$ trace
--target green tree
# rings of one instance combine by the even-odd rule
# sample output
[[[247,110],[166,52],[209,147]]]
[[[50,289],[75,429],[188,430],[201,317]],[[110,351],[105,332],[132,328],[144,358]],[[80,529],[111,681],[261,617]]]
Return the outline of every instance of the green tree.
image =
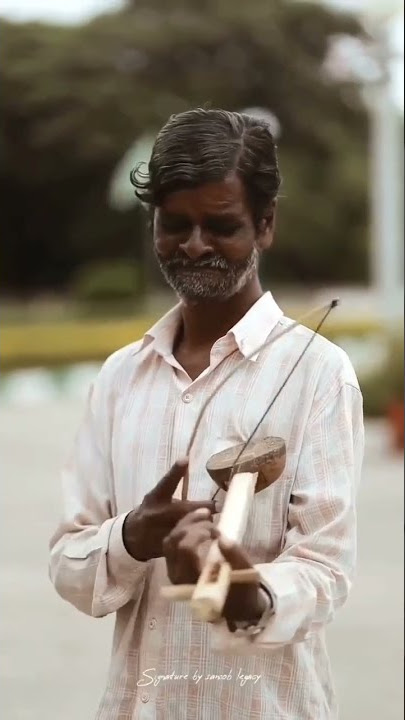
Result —
[[[237,109],[254,106],[269,108],[277,115],[283,131],[279,144],[283,183],[277,242],[266,260],[265,271],[274,280],[308,283],[358,281],[366,277],[367,220],[366,119],[356,86],[331,84],[322,69],[330,36],[337,33],[361,33],[353,19],[331,13],[314,4],[261,0],[239,3],[229,0],[139,0],[119,13],[99,17],[85,26],[60,28],[36,24],[16,25],[2,21],[0,29],[3,40],[0,57],[2,162],[0,180],[3,204],[3,260],[1,264],[1,288],[5,291],[32,292],[42,288],[64,288],[78,267],[95,259],[143,257],[142,242],[144,227],[140,208],[121,215],[108,207],[107,190],[113,169],[132,141],[146,131],[155,132],[171,113],[199,105]]]

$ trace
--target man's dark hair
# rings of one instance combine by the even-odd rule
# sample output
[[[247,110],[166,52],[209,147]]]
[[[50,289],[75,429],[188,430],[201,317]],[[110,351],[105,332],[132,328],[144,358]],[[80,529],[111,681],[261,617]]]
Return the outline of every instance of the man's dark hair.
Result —
[[[234,172],[243,180],[254,221],[257,226],[262,219],[270,214],[280,186],[280,178],[275,141],[268,123],[264,120],[241,113],[210,109],[196,109],[171,116],[156,138],[148,168],[148,174],[144,175],[138,166],[131,172],[131,182],[136,189],[135,193],[138,198],[152,208],[160,206],[166,196],[172,192],[222,180]]]

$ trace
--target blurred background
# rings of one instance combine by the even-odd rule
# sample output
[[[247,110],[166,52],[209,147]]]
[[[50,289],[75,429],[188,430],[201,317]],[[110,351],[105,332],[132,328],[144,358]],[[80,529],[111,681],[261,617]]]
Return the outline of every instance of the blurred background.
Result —
[[[88,386],[104,359],[117,348],[139,338],[152,323],[175,302],[155,267],[145,213],[129,182],[129,172],[137,162],[148,162],[155,135],[170,114],[201,105],[247,111],[268,117],[277,138],[283,180],[276,243],[262,265],[262,280],[286,313],[295,318],[338,294],[343,302],[322,331],[349,353],[363,389],[367,439],[364,477],[359,500],[359,575],[350,601],[330,630],[331,652],[342,709],[341,720],[392,720],[403,716],[403,520],[404,354],[403,303],[404,281],[403,201],[404,185],[403,4],[398,0],[332,0],[318,3],[301,0],[79,0],[0,0],[1,227],[0,300],[1,321],[0,436],[5,491],[2,524],[6,542],[1,545],[3,578],[0,677],[8,720],[87,720],[93,716],[104,682],[110,650],[112,618],[97,621],[81,616],[56,597],[47,579],[47,544],[60,511],[59,471],[79,420]]]

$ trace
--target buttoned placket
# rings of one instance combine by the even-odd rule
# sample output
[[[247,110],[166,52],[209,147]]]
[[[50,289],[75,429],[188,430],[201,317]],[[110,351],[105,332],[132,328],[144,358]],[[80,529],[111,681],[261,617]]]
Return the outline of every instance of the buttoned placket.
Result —
[[[166,614],[161,610],[161,603],[167,602],[160,598],[160,589],[161,577],[165,575],[163,558],[155,562],[155,571],[151,573],[150,581],[148,617],[142,638],[140,652],[140,679],[146,669],[155,667],[155,673],[159,674],[160,670],[156,665],[159,654],[161,640],[165,629],[160,626],[156,618],[162,617]],[[203,401],[205,384],[202,375],[193,382],[172,355],[163,359],[172,367],[173,372],[172,379],[178,390],[178,396],[172,421],[173,429],[177,426],[176,413],[186,414],[189,419],[187,423],[179,422],[178,425],[187,429],[181,443],[183,455],[185,452],[195,423],[197,419]],[[154,717],[154,700],[158,689],[152,683],[144,687],[140,687],[140,691],[134,717],[144,720],[149,720]],[[181,498],[182,485],[181,481],[173,496],[176,500]],[[207,368],[207,374],[211,369]],[[155,674],[150,670],[151,675]]]
[[[173,372],[172,379],[179,391],[178,400],[176,404],[174,417],[172,422],[173,428],[177,425],[176,420],[176,413],[186,414],[188,421],[179,423],[179,425],[187,428],[187,434],[184,438],[184,447],[183,452],[185,452],[200,410],[208,392],[206,379],[229,354],[236,350],[229,346],[228,338],[222,338],[214,344],[211,352],[210,365],[193,381],[172,355],[165,356],[164,361],[172,367]],[[140,673],[149,668],[154,667],[159,656],[159,648],[164,628],[160,628],[156,618],[163,615],[160,610],[160,604],[162,600],[159,596],[159,579],[162,574],[158,571],[152,574],[150,589],[150,604],[148,618],[142,640]],[[135,716],[141,720],[148,720],[153,717],[154,697],[156,693],[155,685],[151,684],[141,690]],[[180,482],[173,496],[176,500],[181,498],[182,486]],[[159,675],[159,667],[155,672]],[[162,558],[161,563],[165,564]]]

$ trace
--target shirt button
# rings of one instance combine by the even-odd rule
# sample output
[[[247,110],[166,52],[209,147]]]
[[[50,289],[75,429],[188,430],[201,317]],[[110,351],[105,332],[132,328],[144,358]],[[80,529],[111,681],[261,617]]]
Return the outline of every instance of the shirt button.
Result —
[[[193,395],[189,393],[185,393],[187,394],[183,395],[183,401],[186,403],[190,403],[193,399]]]
[[[141,697],[141,699],[143,703],[147,703],[149,700],[149,695],[147,693],[143,693]]]
[[[149,621],[149,627],[150,629],[154,629],[155,628],[157,623],[156,618],[155,620],[154,618]]]

